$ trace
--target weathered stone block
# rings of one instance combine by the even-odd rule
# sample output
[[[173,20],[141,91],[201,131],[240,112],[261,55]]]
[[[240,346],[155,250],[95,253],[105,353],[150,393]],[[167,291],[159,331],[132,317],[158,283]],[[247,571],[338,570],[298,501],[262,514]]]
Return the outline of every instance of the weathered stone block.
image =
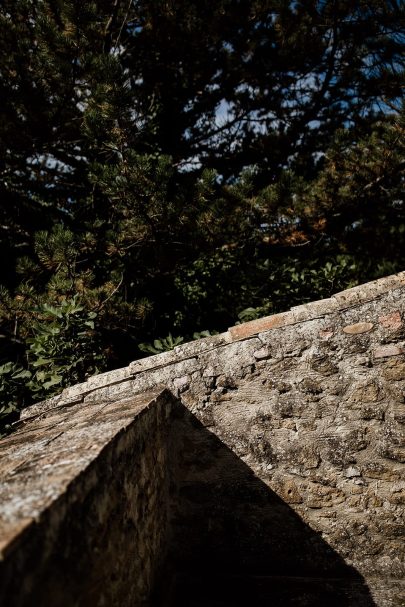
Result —
[[[361,466],[362,474],[363,476],[374,479],[378,479],[393,482],[400,480],[401,476],[401,472],[400,471],[385,464],[375,461],[365,463]]]
[[[344,502],[346,498],[343,492],[337,488],[321,485],[314,483],[308,483],[305,488],[305,505],[309,508],[317,509],[324,508],[331,508]]]
[[[389,501],[393,504],[398,505],[405,505],[405,488],[403,488],[397,489],[393,488],[391,493],[387,496],[388,500]],[[405,531],[404,529],[403,534],[405,537]]]
[[[279,462],[281,462],[289,468],[293,467],[296,468],[300,468],[303,470],[312,470],[318,468],[321,461],[319,450],[317,446],[312,444],[296,445],[289,443],[284,447],[282,459],[279,455]]]
[[[368,444],[364,433],[360,430],[353,430],[344,434],[343,436],[333,435],[326,437],[324,442],[325,446],[321,450],[321,457],[340,467],[356,462],[356,453],[365,449]]]
[[[387,458],[403,463],[405,463],[405,430],[403,427],[393,420],[389,420],[384,424],[383,431],[383,435],[377,447],[379,454]]]
[[[338,373],[339,369],[331,357],[325,354],[320,354],[320,353],[313,356],[310,362],[311,369],[322,375],[327,376],[333,375]]]
[[[384,421],[386,412],[386,407],[382,406],[371,405],[367,406],[368,405],[361,407],[359,417],[364,420],[379,420]]]
[[[405,380],[405,361],[397,358],[386,361],[383,371],[383,376],[389,381],[398,381]]]
[[[299,488],[297,484],[293,479],[289,478],[280,478],[271,485],[277,493],[286,503],[293,504],[300,504],[303,502],[303,498],[300,492]]]
[[[298,384],[299,390],[307,394],[317,395],[323,392],[322,382],[308,377],[306,377]]]
[[[375,402],[380,399],[380,388],[377,382],[373,380],[368,380],[368,381],[352,386],[351,392],[348,397],[348,401],[354,403],[364,403]]]
[[[294,318],[290,312],[284,312],[286,313],[277,314],[248,322],[228,328],[228,331],[234,341],[248,338],[252,336],[257,335],[262,332],[292,324],[295,322]]]
[[[266,359],[271,358],[271,352],[269,348],[265,346],[257,350],[253,353],[255,359],[258,360],[262,360]]]
[[[228,345],[217,348],[216,351],[203,353],[198,357],[198,362],[203,372],[204,377],[208,375],[213,376],[226,375],[232,377],[242,376],[246,374],[245,369],[249,369],[256,361],[253,353],[259,349],[262,345],[258,338],[253,338],[245,341],[237,341]]]

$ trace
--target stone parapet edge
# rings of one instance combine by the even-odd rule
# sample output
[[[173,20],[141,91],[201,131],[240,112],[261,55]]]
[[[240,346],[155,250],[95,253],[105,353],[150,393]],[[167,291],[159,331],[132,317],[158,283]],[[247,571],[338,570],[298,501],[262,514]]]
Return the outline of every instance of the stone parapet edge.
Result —
[[[245,340],[272,330],[324,317],[328,315],[372,301],[390,291],[405,288],[405,270],[397,274],[382,278],[339,292],[328,298],[293,307],[288,311],[251,321],[231,327],[224,333],[176,346],[173,350],[131,362],[127,367],[110,371],[88,378],[85,382],[67,388],[59,395],[28,407],[22,411],[21,417],[23,421],[52,409],[77,404],[93,393],[100,389],[125,383],[142,373],[163,368],[178,363],[197,358],[201,355],[235,342]]]
[[[120,435],[128,430],[134,423],[138,423],[144,416],[149,414],[151,410],[158,403],[173,399],[171,392],[163,387],[157,387],[153,390],[148,390],[131,398],[117,399],[117,404],[131,404],[131,418],[123,417],[121,425],[118,419],[116,432],[111,436],[106,443],[96,446],[93,442],[93,447],[87,450],[87,456],[82,467],[75,472],[74,478],[80,478],[85,475],[107,445],[111,445]],[[60,490],[56,499],[50,494],[45,496],[44,506],[36,515],[13,518],[14,515],[5,515],[6,511],[3,504],[0,520],[0,563],[6,559],[20,541],[23,534],[34,524],[40,522],[41,517],[52,507],[63,493],[70,491],[72,478],[69,478]],[[2,483],[6,484],[19,468],[16,467],[6,474],[2,473]],[[8,517],[9,529],[5,530],[2,525]],[[35,481],[41,482],[41,475],[35,475]],[[63,432],[50,438],[51,442],[60,436]],[[38,491],[32,490],[31,495],[38,495]],[[18,503],[23,503],[23,499],[20,494]],[[38,457],[34,456],[33,460],[34,466]],[[138,402],[141,395],[142,403]]]

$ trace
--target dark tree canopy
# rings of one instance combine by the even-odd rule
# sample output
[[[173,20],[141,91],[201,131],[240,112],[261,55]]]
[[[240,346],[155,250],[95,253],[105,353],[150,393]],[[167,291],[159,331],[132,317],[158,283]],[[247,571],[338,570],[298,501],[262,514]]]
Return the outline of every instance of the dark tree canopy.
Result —
[[[275,311],[401,267],[404,258],[403,145],[404,27],[405,7],[401,1],[366,1],[188,0],[3,0],[0,7],[0,252],[5,262],[0,271],[1,360],[11,364],[0,372],[0,394],[24,381],[24,395],[15,388],[15,407],[45,395],[102,368],[120,365],[140,355],[139,345],[171,332],[186,338],[204,330],[221,330],[237,320]],[[170,339],[148,347],[157,350],[172,346]]]

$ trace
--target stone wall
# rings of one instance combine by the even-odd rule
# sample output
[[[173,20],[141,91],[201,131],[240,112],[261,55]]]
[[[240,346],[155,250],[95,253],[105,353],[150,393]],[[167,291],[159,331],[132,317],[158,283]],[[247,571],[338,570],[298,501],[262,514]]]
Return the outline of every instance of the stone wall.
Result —
[[[129,607],[146,604],[165,554],[168,512],[168,460],[167,421],[173,404],[169,394],[146,393],[128,400],[51,410],[28,423],[23,431],[9,437],[0,447],[0,466],[2,481],[0,520],[1,555],[0,570],[0,604],[9,607],[92,607],[97,605]]]
[[[187,577],[200,568],[203,579],[221,570],[225,575],[291,576],[352,579],[349,587],[343,589],[336,605],[397,607],[405,605],[404,570],[405,443],[404,439],[405,401],[405,272],[282,313],[231,328],[224,334],[180,346],[170,352],[133,362],[127,368],[96,376],[55,398],[26,410],[17,434],[3,441],[6,456],[16,440],[25,454],[28,468],[32,459],[31,441],[51,416],[55,433],[63,433],[73,414],[82,416],[83,429],[92,432],[91,412],[112,408],[119,419],[122,406],[119,402],[158,387],[168,387],[179,402],[169,406],[166,445],[170,458],[158,474],[159,486],[165,470],[170,469],[170,491],[161,488],[159,517],[170,516],[166,539],[169,561]],[[8,502],[15,504],[24,485],[25,495],[36,494],[34,481],[22,464],[19,472],[11,466]],[[62,492],[57,484],[47,495],[38,493],[38,503],[27,501],[17,518],[31,517],[30,510],[52,512]],[[158,447],[151,426],[136,431],[137,439],[150,448],[150,458],[157,457]],[[43,456],[60,451],[57,437],[41,445]],[[115,441],[100,428],[99,439],[109,450]],[[81,448],[72,448],[72,479],[76,478],[75,461],[80,459]],[[148,554],[152,562],[159,549],[162,535]],[[107,491],[114,505],[118,487]],[[7,519],[4,526],[12,539],[18,530],[9,530]],[[146,579],[152,579],[153,565],[148,565]],[[55,474],[51,457],[49,475]],[[158,524],[163,536],[167,526]],[[16,472],[21,484],[13,484]],[[100,456],[94,453],[94,467]],[[133,502],[133,493],[124,510]]]
[[[226,551],[237,560],[233,566],[267,575],[272,571],[327,576],[351,575],[342,565],[351,567],[365,579],[376,605],[405,606],[404,576],[405,572],[405,465],[405,423],[404,290],[398,289],[370,301],[331,312],[322,317],[266,331],[224,348],[230,354],[223,359],[219,348],[211,355],[201,374],[181,396],[182,400],[229,449],[228,461],[236,454],[254,476],[251,480],[239,481],[244,469],[229,462],[222,465],[218,457],[206,465],[215,476],[203,490],[207,472],[187,460],[182,476],[184,486],[181,503],[182,512],[194,512],[200,537],[205,539],[214,554],[221,555],[221,548],[216,543],[217,528],[210,534],[211,521],[201,515],[203,511],[217,512],[221,527],[231,528]],[[338,605],[371,604],[361,589],[358,597]],[[233,358],[243,361],[237,373],[231,366]],[[224,495],[227,510],[219,497]],[[235,328],[242,334],[246,327]]]

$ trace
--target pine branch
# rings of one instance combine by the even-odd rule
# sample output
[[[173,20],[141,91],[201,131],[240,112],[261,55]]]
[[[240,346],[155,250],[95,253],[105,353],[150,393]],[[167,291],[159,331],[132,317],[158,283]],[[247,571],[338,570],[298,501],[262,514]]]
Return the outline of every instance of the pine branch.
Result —
[[[112,45],[112,31],[114,27],[117,17],[119,8],[120,0],[114,0],[113,5],[113,9],[111,14],[104,30],[104,35],[103,52],[109,55]]]

